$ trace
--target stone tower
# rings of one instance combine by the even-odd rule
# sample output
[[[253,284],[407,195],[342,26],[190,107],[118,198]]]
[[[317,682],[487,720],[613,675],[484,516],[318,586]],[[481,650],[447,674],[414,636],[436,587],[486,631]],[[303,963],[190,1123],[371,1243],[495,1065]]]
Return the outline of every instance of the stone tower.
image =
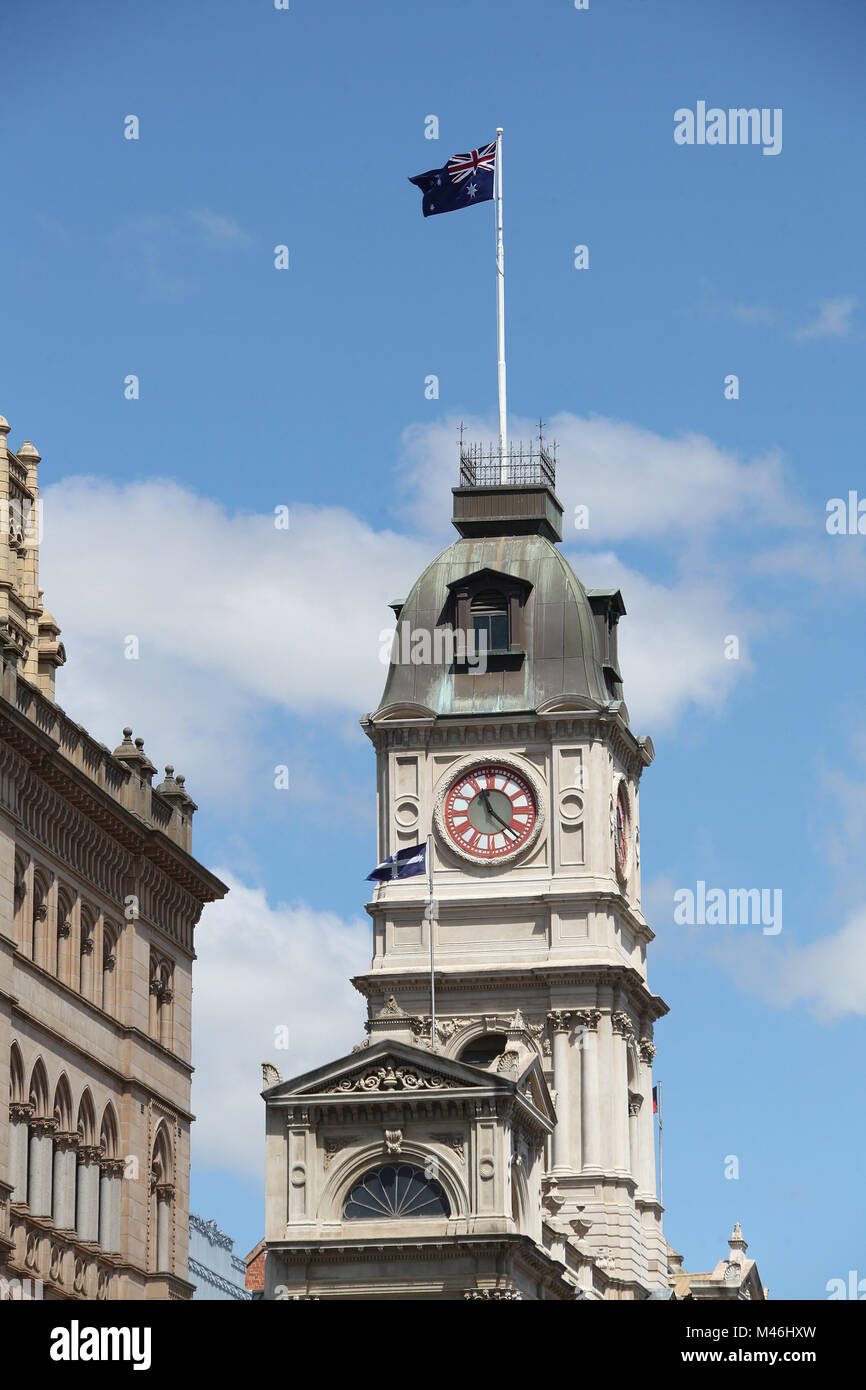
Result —
[[[0,1122],[0,1298],[91,1299],[188,1299],[188,1218],[193,934],[203,906],[227,891],[190,853],[194,802],[172,769],[154,786],[156,769],[129,728],[113,753],[65,713],[55,700],[55,671],[66,659],[57,624],[43,604],[37,578],[41,520],[37,480],[39,454],[29,441],[14,451],[6,444],[10,424],[0,415],[0,1086],[7,1108]]]
[[[300,1280],[292,1243],[320,1241],[322,1268],[338,1268],[343,1297],[642,1298],[667,1284],[667,1255],[656,1192],[652,1095],[653,1027],[668,1008],[648,987],[646,952],[653,935],[640,910],[639,779],[653,757],[652,743],[630,730],[617,657],[617,625],[625,610],[619,591],[586,591],[560,552],[562,510],[556,496],[553,459],[541,445],[510,456],[503,485],[498,454],[464,450],[452,517],[460,538],[429,564],[397,612],[397,634],[382,703],[361,722],[376,750],[380,858],[431,838],[433,903],[423,876],[379,884],[368,908],[375,929],[372,968],[353,982],[368,1000],[368,1039],[353,1057],[297,1080],[268,1087],[269,1207],[267,1296],[322,1297],[314,1258]],[[384,1241],[375,1281],[365,1268],[364,1241]],[[351,1257],[345,1242],[356,1234],[361,1244]]]

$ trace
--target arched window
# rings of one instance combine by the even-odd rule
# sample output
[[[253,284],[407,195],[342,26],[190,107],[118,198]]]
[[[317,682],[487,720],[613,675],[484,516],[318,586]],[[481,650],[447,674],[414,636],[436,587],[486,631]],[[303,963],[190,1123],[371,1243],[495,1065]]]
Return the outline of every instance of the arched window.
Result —
[[[459,1060],[478,1067],[487,1067],[504,1052],[507,1041],[506,1035],[499,1033],[487,1033],[472,1039],[461,1052]]]
[[[15,853],[14,869],[13,908],[14,912],[15,934],[19,949],[26,955],[32,956],[32,934],[27,918],[27,899],[28,895],[27,874],[29,863],[29,855],[20,850]]]
[[[80,910],[79,973],[78,982],[80,991],[85,998],[92,999],[94,986],[94,953],[96,938],[97,914],[89,904],[82,902]]]
[[[116,987],[117,969],[118,935],[116,928],[107,922],[103,922],[102,950],[101,1005],[104,1010],[111,1014],[116,1014],[117,985]]]
[[[159,1126],[154,1143],[151,1165],[152,1230],[155,1234],[154,1269],[159,1272],[171,1272],[171,1249],[172,1211],[175,1192],[173,1173],[172,1143],[167,1125],[163,1122]]]
[[[378,1220],[396,1218],[450,1216],[450,1206],[444,1190],[438,1181],[425,1175],[424,1171],[410,1164],[389,1164],[370,1171],[351,1188],[344,1206],[343,1217],[347,1220]]]
[[[120,1251],[120,1222],[121,1188],[124,1169],[124,1162],[118,1155],[118,1126],[113,1106],[109,1103],[106,1107],[102,1120],[100,1142],[101,1154],[100,1165],[99,1218],[99,1244],[105,1251]]]
[[[478,594],[471,602],[471,613],[477,651],[502,652],[509,650],[508,604],[504,594],[494,590],[487,590]]]
[[[10,1068],[10,1096],[9,1117],[10,1121],[9,1144],[9,1179],[13,1189],[12,1202],[24,1204],[27,1200],[27,1180],[29,1121],[33,1113],[33,1108],[29,1100],[22,1057],[17,1042],[13,1042],[11,1047]]]
[[[31,1074],[29,1097],[32,1113],[29,1124],[28,1161],[28,1202],[31,1215],[50,1217],[52,1205],[52,1185],[53,1133],[56,1125],[50,1104],[47,1077],[43,1061],[38,1059]]]

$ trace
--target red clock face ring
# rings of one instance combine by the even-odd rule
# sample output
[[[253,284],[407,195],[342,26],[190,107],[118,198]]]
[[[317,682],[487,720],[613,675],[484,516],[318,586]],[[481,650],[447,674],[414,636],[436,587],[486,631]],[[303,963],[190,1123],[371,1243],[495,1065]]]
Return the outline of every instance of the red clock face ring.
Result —
[[[448,790],[443,807],[443,819],[448,835],[462,852],[480,860],[492,860],[511,854],[527,842],[535,826],[538,812],[534,791],[527,780],[512,768],[493,764],[476,767],[462,773]]]

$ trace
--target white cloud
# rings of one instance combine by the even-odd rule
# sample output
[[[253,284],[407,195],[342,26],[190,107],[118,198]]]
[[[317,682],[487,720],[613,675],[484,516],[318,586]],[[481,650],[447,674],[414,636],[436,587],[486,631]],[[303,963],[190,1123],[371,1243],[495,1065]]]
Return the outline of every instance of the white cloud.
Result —
[[[349,982],[349,977],[370,967],[371,931],[368,919],[346,922],[331,913],[315,911],[303,904],[270,906],[263,892],[235,880],[226,869],[217,870],[230,889],[227,899],[206,907],[196,933],[193,1005],[194,1074],[192,1092],[194,1165],[228,1168],[260,1178],[263,1165],[264,1133],[261,1062],[272,1061],[287,1079],[345,1054],[364,1037],[365,1003]],[[276,1029],[288,1028],[288,1051],[275,1046]]]
[[[238,515],[167,480],[119,486],[94,479],[72,478],[46,490],[40,568],[46,600],[62,628],[69,662],[58,674],[57,700],[98,738],[114,747],[126,722],[145,738],[150,757],[172,762],[186,774],[192,794],[235,796],[255,755],[256,727],[271,710],[308,715],[359,714],[376,705],[385,681],[378,637],[392,619],[386,604],[408,586],[430,557],[427,545],[387,532],[376,532],[346,510],[302,507],[292,509],[290,530],[276,530],[273,515]],[[139,659],[125,659],[125,638],[138,638]]]
[[[787,945],[783,937],[713,938],[712,953],[741,986],[775,1006],[787,1008],[804,1003],[821,1022],[830,1023],[852,1016],[866,1016],[866,909],[861,909],[841,928],[804,946]]]
[[[249,235],[231,218],[204,209],[190,212],[190,216],[198,225],[205,234],[206,239],[217,245],[243,244],[250,241]]]
[[[721,707],[735,682],[753,668],[748,655],[748,640],[758,620],[735,603],[723,581],[687,575],[671,585],[656,583],[625,566],[612,553],[568,556],[586,587],[622,588],[628,613],[619,626],[619,658],[632,726],[650,732],[673,725],[690,705],[713,710]],[[740,646],[737,660],[726,657],[726,638],[736,637]]]
[[[853,295],[819,300],[817,312],[810,322],[797,330],[793,336],[800,341],[805,341],[848,337],[853,330],[852,317],[859,301]]]

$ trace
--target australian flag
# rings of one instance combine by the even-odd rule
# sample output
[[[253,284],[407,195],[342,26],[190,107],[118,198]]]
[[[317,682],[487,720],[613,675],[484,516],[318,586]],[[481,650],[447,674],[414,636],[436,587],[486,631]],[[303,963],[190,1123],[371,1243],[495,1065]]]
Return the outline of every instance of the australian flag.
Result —
[[[493,198],[496,145],[495,141],[488,145],[450,158],[444,168],[430,171],[410,178],[411,182],[420,188],[422,193],[422,210],[425,217],[458,209]]]
[[[426,843],[402,848],[381,863],[367,876],[367,880],[385,882],[426,873]]]

